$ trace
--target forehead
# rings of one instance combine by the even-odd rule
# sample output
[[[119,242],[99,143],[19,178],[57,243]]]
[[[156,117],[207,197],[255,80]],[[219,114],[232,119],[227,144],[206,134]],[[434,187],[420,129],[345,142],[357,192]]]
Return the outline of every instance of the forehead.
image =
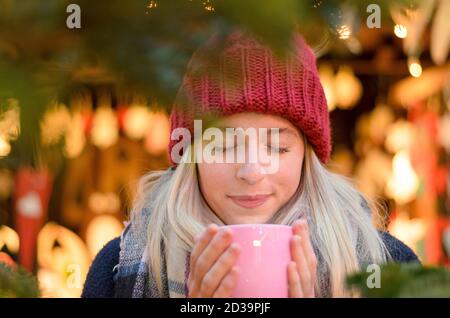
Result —
[[[240,128],[246,129],[251,127],[254,128],[280,128],[280,132],[284,132],[296,135],[301,138],[301,132],[288,120],[280,116],[266,114],[256,113],[252,113],[244,112],[246,113],[241,113],[225,116],[221,119],[219,125],[223,127]]]
[[[278,128],[287,127],[295,129],[295,126],[288,120],[280,116],[266,114],[245,112],[226,116],[222,117],[221,123],[225,126],[230,127],[245,127]]]

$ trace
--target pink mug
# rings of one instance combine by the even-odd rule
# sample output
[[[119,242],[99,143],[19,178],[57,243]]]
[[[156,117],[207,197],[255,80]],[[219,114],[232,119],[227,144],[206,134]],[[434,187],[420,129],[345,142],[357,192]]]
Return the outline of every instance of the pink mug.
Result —
[[[293,235],[291,226],[272,224],[240,224],[238,225],[229,225],[224,227],[232,230],[233,234],[233,242],[240,246],[240,255],[236,264],[240,272],[238,283],[231,297],[240,298],[288,298],[288,278],[287,273],[288,265],[291,260],[290,246],[289,242]]]

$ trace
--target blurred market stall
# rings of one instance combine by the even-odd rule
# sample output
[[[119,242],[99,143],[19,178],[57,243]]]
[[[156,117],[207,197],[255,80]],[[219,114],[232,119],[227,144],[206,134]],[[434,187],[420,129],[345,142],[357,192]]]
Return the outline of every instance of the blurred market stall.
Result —
[[[334,146],[330,168],[354,179],[360,190],[384,208],[385,214],[374,214],[374,222],[390,231],[414,249],[425,264],[450,265],[450,67],[448,55],[450,45],[450,0],[402,1],[315,1],[292,0],[262,1],[177,0],[169,1],[75,1],[81,17],[81,28],[68,28],[72,11],[67,9],[73,1],[0,0],[0,261],[21,265],[36,275],[44,297],[79,297],[91,260],[104,244],[121,233],[139,176],[147,171],[168,168],[167,147],[170,129],[168,115],[187,63],[193,51],[213,33],[226,34],[235,26],[246,27],[281,53],[285,52],[292,28],[298,28],[315,51],[332,121]]]

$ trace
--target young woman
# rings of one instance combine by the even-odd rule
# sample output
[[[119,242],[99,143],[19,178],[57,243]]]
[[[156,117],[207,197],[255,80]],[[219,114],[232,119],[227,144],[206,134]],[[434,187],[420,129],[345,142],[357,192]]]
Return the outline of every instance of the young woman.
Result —
[[[84,285],[83,297],[230,297],[240,272],[235,263],[239,255],[239,246],[232,244],[232,232],[218,227],[225,224],[268,223],[292,225],[293,233],[291,247],[292,261],[286,269],[290,297],[339,297],[351,295],[345,290],[345,279],[348,274],[364,268],[364,264],[418,261],[417,256],[405,245],[387,233],[376,230],[371,221],[372,211],[362,194],[356,190],[348,179],[327,170],[331,147],[329,116],[324,92],[319,80],[314,53],[299,34],[294,35],[289,53],[282,57],[274,53],[266,46],[245,32],[237,31],[226,37],[213,37],[194,54],[178,94],[171,117],[172,133],[169,149],[173,166],[166,171],[150,173],[142,177],[129,222],[120,237],[107,244],[94,260]],[[277,142],[271,143],[272,139],[259,137],[253,144],[249,142],[241,144],[234,139],[229,143],[213,143],[214,155],[223,156],[231,150],[237,150],[248,155],[264,149],[269,153],[270,161],[250,160],[227,162],[214,162],[199,160],[192,120],[214,118],[218,127],[277,132]],[[276,159],[275,171],[268,171],[269,163]],[[194,138],[181,134],[183,128],[192,133]]]

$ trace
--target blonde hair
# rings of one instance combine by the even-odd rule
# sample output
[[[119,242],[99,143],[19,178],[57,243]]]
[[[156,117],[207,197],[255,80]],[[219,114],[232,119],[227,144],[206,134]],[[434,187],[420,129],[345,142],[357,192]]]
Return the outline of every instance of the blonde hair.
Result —
[[[311,240],[318,259],[318,268],[315,288],[317,297],[344,297],[352,295],[345,287],[345,280],[348,274],[361,270],[364,264],[374,263],[378,264],[386,262],[390,256],[378,232],[372,223],[370,210],[361,203],[369,202],[353,185],[350,179],[327,170],[317,157],[305,138],[305,152],[300,183],[297,191],[285,206],[274,214],[269,223],[273,223],[290,225],[301,216],[307,220],[310,228]],[[147,227],[149,269],[155,276],[157,287],[162,291],[162,279],[154,274],[159,272],[163,259],[161,244],[167,243],[167,233],[172,230],[178,239],[179,247],[188,252],[192,250],[194,237],[201,232],[210,223],[222,223],[205,202],[200,191],[196,164],[191,162],[192,146],[188,146],[179,166],[174,170],[151,172],[141,178],[136,197],[132,210],[132,221],[139,222],[140,211],[145,207],[152,210]]]

